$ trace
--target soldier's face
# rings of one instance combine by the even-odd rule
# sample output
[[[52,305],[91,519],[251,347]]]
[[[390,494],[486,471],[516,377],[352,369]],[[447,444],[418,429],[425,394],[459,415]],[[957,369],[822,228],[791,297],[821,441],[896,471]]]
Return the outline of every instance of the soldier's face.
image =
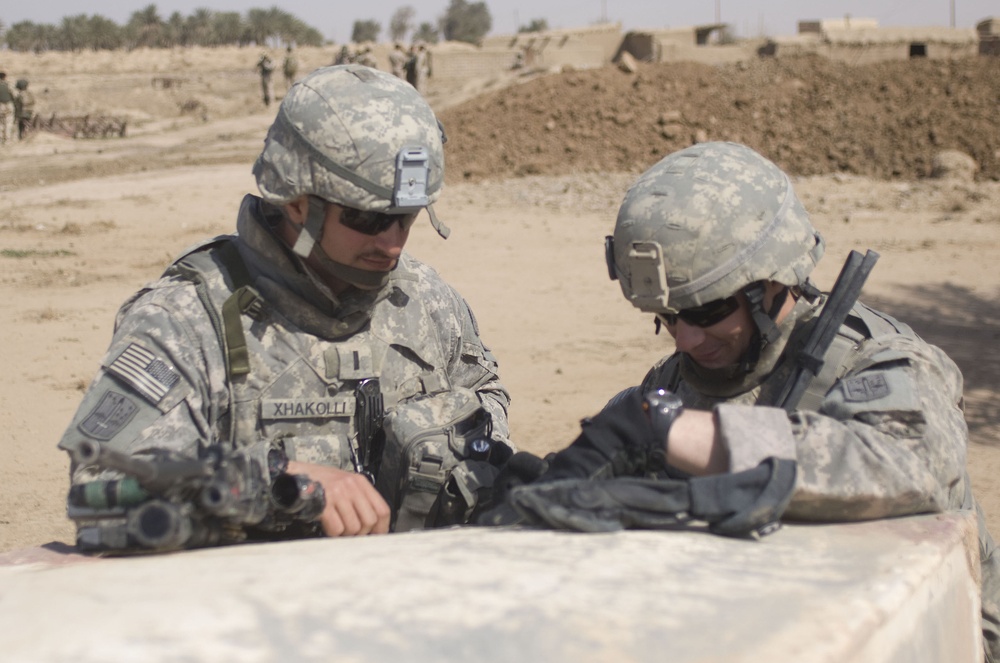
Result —
[[[675,340],[677,350],[688,354],[696,363],[705,368],[712,369],[723,368],[737,364],[748,348],[756,328],[752,321],[749,306],[744,295],[740,293],[736,295],[740,306],[729,315],[713,325],[702,327],[691,324],[682,318],[677,318],[675,325],[666,324],[667,330]],[[769,310],[775,298],[784,288],[780,283],[770,282],[765,285],[764,302],[764,309]],[[776,318],[776,323],[781,323],[794,305],[794,297],[788,296]]]
[[[674,338],[677,350],[686,353],[700,366],[711,369],[722,368],[736,364],[748,347],[755,329],[749,311],[749,306],[741,293],[739,298],[739,308],[722,320],[708,327],[701,327],[688,323],[679,317],[674,325],[666,324],[667,331]]]
[[[329,258],[340,263],[363,270],[384,272],[392,270],[396,265],[408,238],[410,223],[393,223],[383,231],[373,235],[363,233],[348,227],[340,222],[342,208],[334,204],[327,205],[325,224],[320,245]]]

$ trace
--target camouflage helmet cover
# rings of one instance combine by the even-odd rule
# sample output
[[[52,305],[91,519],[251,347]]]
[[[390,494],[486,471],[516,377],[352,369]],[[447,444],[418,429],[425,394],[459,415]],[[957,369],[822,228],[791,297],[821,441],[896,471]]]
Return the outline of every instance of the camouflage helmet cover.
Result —
[[[325,200],[356,209],[382,212],[392,209],[398,155],[405,147],[426,149],[428,166],[426,188],[428,205],[437,199],[443,182],[444,163],[441,128],[432,110],[423,98],[411,85],[390,74],[359,65],[321,67],[294,85],[283,100],[275,120],[266,135],[264,148],[252,169],[264,200],[281,205],[303,195],[314,195]]]
[[[773,280],[788,286],[802,285],[824,252],[824,240],[811,224],[786,175],[777,166],[749,148],[739,144],[716,142],[699,144],[669,155],[645,172],[628,191],[621,206],[614,231],[613,255],[608,255],[613,277],[617,277],[626,298],[643,311],[677,311],[731,296],[753,282]]]

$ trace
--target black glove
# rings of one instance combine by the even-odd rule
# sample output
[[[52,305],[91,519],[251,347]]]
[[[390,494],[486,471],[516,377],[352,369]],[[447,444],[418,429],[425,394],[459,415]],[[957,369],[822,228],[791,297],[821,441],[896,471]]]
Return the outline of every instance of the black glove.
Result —
[[[755,468],[743,472],[682,480],[621,477],[599,481],[568,479],[522,486],[513,489],[504,505],[488,514],[492,519],[481,524],[500,525],[520,525],[586,532],[613,531],[623,529],[645,529],[666,530],[708,526],[713,533],[729,536],[758,538],[777,529],[778,522],[792,495],[795,483],[796,465],[794,461],[769,458]]]
[[[578,479],[607,478],[622,476],[642,476],[652,469],[660,469],[665,463],[665,440],[657,439],[643,406],[643,394],[639,388],[634,388],[620,394],[594,417],[583,420],[581,433],[570,446],[552,456],[549,468],[537,481],[544,482],[573,478]]]
[[[547,460],[530,453],[521,451],[512,455],[501,468],[493,486],[491,498],[480,503],[470,520],[485,525],[505,525],[516,524],[521,519],[505,504],[511,489],[534,482],[546,471],[549,465]]]

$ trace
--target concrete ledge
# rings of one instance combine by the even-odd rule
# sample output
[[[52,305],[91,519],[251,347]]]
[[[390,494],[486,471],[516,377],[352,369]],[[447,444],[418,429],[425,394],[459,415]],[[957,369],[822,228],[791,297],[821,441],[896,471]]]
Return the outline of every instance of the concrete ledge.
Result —
[[[949,514],[845,525],[789,526],[759,542],[726,539],[701,533],[624,532],[594,535],[468,528],[346,540],[314,540],[231,547],[164,555],[93,561],[52,548],[0,555],[0,651],[5,661],[332,661],[530,661],[817,662],[872,661],[957,663],[982,660],[975,519]]]

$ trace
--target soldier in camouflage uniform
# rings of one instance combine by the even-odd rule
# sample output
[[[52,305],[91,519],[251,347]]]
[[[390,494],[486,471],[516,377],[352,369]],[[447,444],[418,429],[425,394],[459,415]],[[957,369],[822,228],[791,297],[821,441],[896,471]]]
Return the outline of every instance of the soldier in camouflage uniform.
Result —
[[[422,406],[408,410],[433,427],[436,397],[458,394],[460,407],[480,411],[488,444],[506,450],[508,394],[498,378],[497,363],[481,339],[468,303],[432,269],[402,251],[412,224],[425,208],[439,234],[448,235],[431,208],[443,185],[443,130],[426,102],[404,81],[357,64],[319,69],[294,85],[283,101],[253,169],[261,196],[246,195],[239,210],[236,234],[222,236],[189,250],[157,281],[140,290],[119,310],[113,340],[99,371],[59,446],[72,453],[87,440],[139,457],[165,451],[198,458],[211,448],[236,449],[264,439],[279,442],[290,460],[289,470],[321,484],[327,500],[320,521],[327,536],[388,532],[406,478],[395,477],[381,494],[374,485],[359,429],[372,422],[358,421],[358,389],[376,379],[387,422],[412,402]],[[424,449],[425,457],[385,458],[385,465],[401,473],[421,471],[422,491],[437,492],[466,451],[452,443]],[[92,466],[81,466],[74,455],[71,479],[77,485],[99,477]],[[401,452],[390,444],[385,454]]]
[[[784,518],[803,521],[852,521],[952,510],[974,510],[978,516],[982,583],[983,632],[988,661],[1000,660],[1000,563],[965,469],[968,432],[963,412],[963,379],[957,367],[940,349],[924,342],[905,324],[860,303],[855,304],[798,405],[790,412],[775,406],[792,373],[791,360],[827,300],[808,279],[825,246],[783,171],[749,148],[731,143],[704,143],[667,156],[641,176],[625,196],[608,249],[609,270],[632,305],[655,316],[657,331],[663,326],[675,341],[676,351],[655,364],[638,389],[669,404],[652,418],[651,448],[665,449],[667,468],[698,476],[748,470],[770,457],[795,460],[798,472]],[[608,468],[592,459],[598,456],[584,437],[553,457],[543,480],[574,476],[608,476]],[[639,400],[618,397],[595,420],[606,427],[608,417],[645,418],[639,408],[622,409]],[[622,439],[624,449],[636,441]]]
[[[15,112],[14,94],[10,89],[6,80],[6,73],[0,70],[0,145],[6,144],[9,140],[13,140],[15,123],[14,125]]]
[[[274,63],[270,56],[267,52],[262,52],[256,66],[260,77],[262,98],[265,106],[269,106],[271,102],[275,97],[273,87],[273,74],[275,67]]]

